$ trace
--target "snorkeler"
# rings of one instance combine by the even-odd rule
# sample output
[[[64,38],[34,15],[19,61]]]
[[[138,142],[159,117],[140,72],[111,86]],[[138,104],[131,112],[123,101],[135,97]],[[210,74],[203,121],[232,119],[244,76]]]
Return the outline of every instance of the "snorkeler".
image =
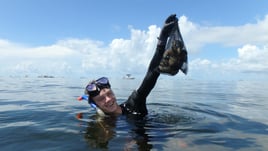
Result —
[[[117,102],[115,95],[112,90],[108,78],[104,77],[97,80],[91,81],[86,87],[85,92],[88,96],[88,101],[90,104],[95,106],[107,115],[133,115],[143,117],[148,114],[146,103],[146,99],[149,94],[154,87],[160,74],[163,73],[167,73],[165,66],[169,66],[168,62],[169,62],[168,58],[172,58],[172,54],[171,56],[164,55],[169,53],[164,53],[165,51],[168,52],[166,45],[171,32],[177,27],[178,30],[178,20],[176,14],[172,14],[166,19],[163,27],[158,38],[158,41],[155,53],[149,65],[148,70],[141,84],[137,90],[134,90],[127,100],[123,103],[119,105]],[[186,74],[187,67],[183,69],[182,68],[183,63],[187,62],[187,53],[179,31],[180,40],[177,49],[181,50],[182,53],[177,54],[175,61],[179,65],[176,69],[172,68],[167,68],[170,70],[177,70],[175,71],[170,71],[171,75],[175,75],[179,70]]]

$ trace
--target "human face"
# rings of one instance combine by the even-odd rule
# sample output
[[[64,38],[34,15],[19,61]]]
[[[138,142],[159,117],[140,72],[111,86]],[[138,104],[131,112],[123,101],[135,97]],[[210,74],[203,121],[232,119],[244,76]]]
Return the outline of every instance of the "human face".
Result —
[[[92,98],[93,100],[96,104],[104,113],[109,114],[119,114],[121,113],[121,109],[119,105],[117,104],[115,96],[113,92],[110,88],[103,88],[105,89],[101,89],[100,94]]]

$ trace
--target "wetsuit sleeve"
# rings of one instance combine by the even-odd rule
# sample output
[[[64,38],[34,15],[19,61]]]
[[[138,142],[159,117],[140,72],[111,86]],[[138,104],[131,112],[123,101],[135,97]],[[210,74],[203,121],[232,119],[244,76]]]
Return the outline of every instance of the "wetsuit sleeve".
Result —
[[[123,112],[123,114],[137,114],[143,116],[147,115],[148,112],[146,106],[146,99],[149,94],[154,87],[160,74],[158,70],[158,67],[161,60],[164,52],[165,50],[165,45],[158,43],[155,53],[152,59],[148,68],[148,70],[141,84],[137,90],[133,91],[126,102],[122,104],[121,105]]]
[[[165,46],[164,45],[160,45],[158,44],[154,55],[152,59],[148,68],[148,70],[140,86],[137,90],[137,92],[142,98],[146,98],[154,87],[160,74],[158,70],[158,67],[162,58],[163,54],[165,50]]]
[[[176,14],[172,14],[166,19],[163,27],[160,33],[158,43],[153,57],[148,68],[148,70],[141,84],[137,90],[132,93],[126,102],[120,105],[122,109],[123,114],[130,114],[130,113],[134,114],[138,114],[143,116],[147,114],[148,112],[146,106],[146,99],[149,94],[154,87],[159,76],[160,75],[158,67],[161,61],[163,54],[165,50],[165,46],[169,35],[174,26],[177,25],[178,19],[176,18]]]

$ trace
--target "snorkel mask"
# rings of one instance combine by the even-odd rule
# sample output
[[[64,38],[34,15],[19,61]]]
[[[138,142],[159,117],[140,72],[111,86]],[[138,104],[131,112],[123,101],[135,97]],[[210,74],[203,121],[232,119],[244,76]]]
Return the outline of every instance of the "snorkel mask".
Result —
[[[98,95],[99,95],[100,91],[105,88],[109,88],[111,87],[109,81],[107,77],[102,77],[98,79],[90,82],[86,87],[85,92],[85,94],[77,98],[77,100],[81,101],[82,100],[87,100],[91,107],[95,109],[100,115],[105,115],[103,111],[97,107],[97,106],[93,100],[92,98]]]
[[[92,98],[98,95],[99,95],[100,91],[105,88],[109,88],[111,87],[108,79],[109,78],[103,77],[101,78],[100,78],[97,80],[95,80],[89,83],[86,87],[86,94],[90,95],[89,96],[89,100],[87,101],[93,102]]]

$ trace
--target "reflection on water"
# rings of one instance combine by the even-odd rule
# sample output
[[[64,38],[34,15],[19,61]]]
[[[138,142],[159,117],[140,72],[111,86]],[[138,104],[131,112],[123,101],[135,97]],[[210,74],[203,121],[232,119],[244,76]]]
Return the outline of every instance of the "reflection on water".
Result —
[[[77,102],[75,98],[81,94],[88,79],[75,79],[53,78],[46,79],[34,78],[8,78],[6,79],[0,79],[0,91],[1,95],[0,102],[0,142],[1,150],[9,151],[18,150],[41,150],[173,150],[268,150],[268,122],[267,117],[268,111],[268,96],[265,91],[268,89],[268,84],[264,82],[236,81],[200,81],[160,79],[155,88],[150,95],[147,100],[149,114],[144,119],[136,120],[124,116],[99,118],[86,102]],[[139,83],[138,79],[133,80],[111,79],[111,83],[119,103],[123,102]]]
[[[83,113],[78,114],[87,114],[87,116],[80,117],[79,120],[88,124],[84,127],[85,131],[83,134],[90,147],[95,148],[103,148],[112,150],[121,149],[123,145],[125,150],[137,149],[140,150],[149,150],[153,149],[160,150],[167,150],[188,149],[206,150],[212,148],[221,150],[230,149],[234,150],[243,149],[262,149],[262,145],[258,144],[259,139],[265,139],[260,142],[267,142],[267,137],[262,138],[268,134],[268,126],[261,123],[248,120],[241,117],[230,114],[222,113],[202,108],[203,104],[193,104],[190,106],[172,106],[156,103],[158,104],[149,104],[148,107],[151,111],[148,116],[141,120],[130,119],[123,116],[117,117],[111,117],[109,116],[102,118],[95,114]],[[86,117],[89,120],[81,120]],[[121,148],[117,145],[120,144]]]
[[[88,123],[88,127],[86,128],[85,137],[87,141],[92,147],[97,148],[107,148],[108,146],[109,140],[113,138],[115,136],[115,132],[114,128],[116,127],[116,117],[106,117],[102,119],[96,119],[96,121],[93,121]],[[101,117],[96,117],[98,118],[100,118]],[[96,118],[95,117],[91,117],[94,118]]]

